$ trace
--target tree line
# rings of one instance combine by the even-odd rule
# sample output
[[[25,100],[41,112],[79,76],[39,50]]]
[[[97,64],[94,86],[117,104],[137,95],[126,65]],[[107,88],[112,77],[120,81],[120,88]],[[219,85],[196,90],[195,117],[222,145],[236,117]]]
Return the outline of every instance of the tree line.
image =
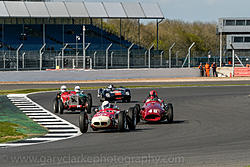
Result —
[[[172,20],[164,19],[159,25],[159,50],[163,50],[166,53],[172,44],[177,43],[173,49],[173,54],[179,53],[177,54],[181,57],[185,57],[187,55],[187,51],[190,45],[194,42],[196,43],[192,51],[193,55],[196,57],[203,57],[208,55],[209,52],[213,56],[218,56],[219,46],[219,38],[216,34],[216,23],[211,23],[195,22],[191,23],[178,20]],[[122,20],[121,24],[122,28],[122,32],[121,33],[123,38],[133,42],[147,48],[154,44],[156,49],[157,40],[156,35],[157,30],[156,26],[156,22],[151,22],[146,24],[140,23],[140,27],[138,21],[139,20]],[[119,36],[120,34],[120,19],[108,19],[103,24],[103,28]],[[140,31],[140,33],[137,32]]]

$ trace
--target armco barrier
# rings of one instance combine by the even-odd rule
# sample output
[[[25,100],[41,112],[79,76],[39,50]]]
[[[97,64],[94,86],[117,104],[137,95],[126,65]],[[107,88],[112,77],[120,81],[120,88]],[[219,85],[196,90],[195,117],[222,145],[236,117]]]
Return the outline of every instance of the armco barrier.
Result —
[[[249,77],[250,75],[250,68],[246,67],[236,67],[234,72],[234,76],[237,77]]]

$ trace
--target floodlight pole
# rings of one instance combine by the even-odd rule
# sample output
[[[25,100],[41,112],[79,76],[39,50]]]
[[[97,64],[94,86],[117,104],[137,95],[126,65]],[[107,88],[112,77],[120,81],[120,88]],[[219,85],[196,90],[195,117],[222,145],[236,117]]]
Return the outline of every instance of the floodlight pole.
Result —
[[[128,70],[130,67],[130,51],[134,45],[134,43],[132,43],[132,44],[128,49]]]
[[[156,26],[157,26],[156,30],[157,28],[157,36],[156,34],[157,38],[156,36],[157,40],[157,50],[159,50],[159,24],[165,19],[161,19],[159,22],[158,20],[158,19],[156,20],[157,24]]]
[[[169,49],[169,68],[171,68],[171,59],[172,53],[172,49],[175,45],[175,43],[173,43]]]
[[[46,44],[44,44],[39,51],[40,57],[40,72],[42,69],[42,56],[44,52],[41,51],[45,48]]]
[[[86,59],[86,55],[85,42],[85,34],[86,28],[84,24],[82,28],[83,32],[83,38],[82,36],[83,40],[83,68],[85,71],[86,67],[86,62],[85,64]]]
[[[112,47],[112,43],[107,47],[106,52],[106,69],[108,69],[108,52],[111,47]]]
[[[230,45],[232,49],[232,77],[234,77],[234,73],[235,63],[235,49],[232,43]]]
[[[64,51],[68,45],[67,42],[64,47],[62,49],[62,69],[64,69]]]
[[[80,40],[80,36],[76,35],[76,66],[78,66],[78,40]]]
[[[25,62],[25,53],[26,55],[25,51],[22,55],[22,66],[23,70],[25,66],[24,60]]]
[[[190,68],[191,58],[191,51],[192,47],[196,44],[195,43],[194,41],[190,47],[189,46],[188,53],[188,68]]]
[[[151,60],[150,62],[151,56],[151,50],[154,46],[154,44],[152,44],[148,51],[148,68],[151,68]]]
[[[16,69],[18,72],[19,68],[19,50],[22,48],[23,44],[19,44],[21,45],[17,48],[16,55],[16,60],[17,58],[16,63]]]

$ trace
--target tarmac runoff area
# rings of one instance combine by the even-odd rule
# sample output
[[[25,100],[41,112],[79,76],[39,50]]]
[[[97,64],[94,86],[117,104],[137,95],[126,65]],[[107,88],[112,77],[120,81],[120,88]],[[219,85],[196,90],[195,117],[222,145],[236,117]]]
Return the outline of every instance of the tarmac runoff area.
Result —
[[[207,84],[211,85],[222,84],[230,85],[239,84],[250,84],[250,77],[231,78],[199,77],[199,70],[193,68],[189,69],[187,68],[179,69],[135,69],[127,70],[129,69],[117,70],[89,70],[85,71],[81,70],[69,71],[23,71],[15,72],[17,71],[0,72],[0,89],[3,90],[20,89],[43,88],[57,88],[61,85],[64,84],[70,87],[74,87],[76,84],[82,87],[90,87],[105,86],[108,84],[112,83],[116,85],[128,86],[130,85],[134,86],[153,85],[188,85]]]
[[[163,69],[132,69],[110,70],[78,70],[56,71],[14,71],[0,72],[0,82],[18,82],[22,81],[26,82],[39,81],[88,81],[103,80],[118,79],[122,80],[127,79],[131,79],[154,78],[168,78],[199,77],[199,70],[191,68],[192,69],[184,68],[173,68],[169,69],[167,68]]]

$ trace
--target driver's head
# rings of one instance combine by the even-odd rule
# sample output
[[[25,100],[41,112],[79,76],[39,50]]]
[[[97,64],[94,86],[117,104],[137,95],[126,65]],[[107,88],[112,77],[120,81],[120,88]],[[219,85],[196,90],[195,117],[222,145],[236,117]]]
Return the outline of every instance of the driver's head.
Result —
[[[153,91],[150,91],[149,96],[153,98],[157,97],[157,92],[155,90],[151,90]]]
[[[110,103],[107,101],[105,101],[103,102],[101,107],[104,109],[109,107]]]
[[[80,91],[80,86],[75,86],[74,92],[75,91],[77,93],[81,92]]]
[[[115,87],[111,84],[109,85],[108,86],[109,89],[111,89]]]
[[[62,85],[60,89],[60,90],[62,93],[66,91],[67,91],[67,87],[64,85]]]

